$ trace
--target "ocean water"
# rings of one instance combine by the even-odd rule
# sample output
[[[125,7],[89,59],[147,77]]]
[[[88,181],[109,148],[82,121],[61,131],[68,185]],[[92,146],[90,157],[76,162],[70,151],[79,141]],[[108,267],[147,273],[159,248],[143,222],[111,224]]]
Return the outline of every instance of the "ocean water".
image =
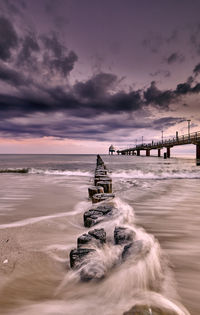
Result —
[[[96,160],[96,155],[0,155],[0,300],[0,314],[59,315],[77,314],[82,315],[121,315],[134,305],[142,303],[151,304],[172,309],[179,315],[200,315],[200,252],[199,248],[200,234],[200,167],[195,166],[195,160],[176,158],[166,159],[153,157],[115,156],[101,155],[113,180],[113,190],[116,194],[115,203],[119,211],[118,215],[112,220],[99,224],[94,227],[103,227],[111,238],[115,226],[123,224],[134,230],[137,239],[145,245],[141,256],[132,258],[123,263],[119,263],[119,247],[107,245],[99,252],[99,261],[103,262],[106,273],[104,280],[81,283],[77,273],[71,270],[69,264],[69,251],[76,246],[77,237],[88,231],[83,225],[83,213],[92,206],[88,196],[88,187],[92,185]]]

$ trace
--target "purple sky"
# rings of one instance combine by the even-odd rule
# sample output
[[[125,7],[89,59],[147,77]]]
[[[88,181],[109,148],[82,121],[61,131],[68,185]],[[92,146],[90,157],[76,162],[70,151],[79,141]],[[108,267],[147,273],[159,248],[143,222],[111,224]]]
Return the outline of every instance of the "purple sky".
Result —
[[[162,129],[165,137],[173,136],[177,130],[181,134],[187,133],[187,119],[191,119],[191,131],[200,130],[199,94],[200,90],[200,2],[196,0],[191,1],[170,0],[166,1],[154,0],[43,0],[0,0],[0,153],[105,153],[112,142],[117,148],[141,142],[142,135],[145,142],[160,139]]]

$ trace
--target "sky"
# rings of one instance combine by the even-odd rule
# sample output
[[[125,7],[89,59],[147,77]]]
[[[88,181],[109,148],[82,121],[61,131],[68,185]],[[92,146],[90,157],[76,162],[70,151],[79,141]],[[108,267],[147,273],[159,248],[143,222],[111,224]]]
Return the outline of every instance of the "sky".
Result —
[[[200,16],[200,0],[170,0],[166,1],[154,0],[5,0],[0,0],[0,153],[95,153],[107,153],[111,143],[118,149],[141,143],[143,137],[145,143],[161,139],[162,129],[165,139],[175,136],[177,130],[180,135],[188,132],[187,119],[191,119],[191,132],[200,131]],[[193,152],[194,147],[190,146],[182,151]]]

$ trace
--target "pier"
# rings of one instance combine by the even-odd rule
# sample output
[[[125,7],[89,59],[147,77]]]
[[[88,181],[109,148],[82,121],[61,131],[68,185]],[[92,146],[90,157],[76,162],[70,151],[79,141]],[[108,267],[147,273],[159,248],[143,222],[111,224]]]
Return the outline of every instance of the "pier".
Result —
[[[183,145],[192,144],[196,145],[196,165],[200,165],[200,131],[197,132],[191,133],[189,133],[184,135],[178,136],[178,134],[173,138],[167,140],[156,142],[152,141],[151,143],[144,143],[134,146],[133,147],[121,150],[117,150],[117,154],[128,155],[135,155],[140,156],[140,151],[146,151],[146,156],[151,156],[151,150],[157,150],[157,156],[161,158],[161,150],[166,148],[166,152],[164,154],[164,158],[170,158],[171,156],[171,149],[175,146]]]

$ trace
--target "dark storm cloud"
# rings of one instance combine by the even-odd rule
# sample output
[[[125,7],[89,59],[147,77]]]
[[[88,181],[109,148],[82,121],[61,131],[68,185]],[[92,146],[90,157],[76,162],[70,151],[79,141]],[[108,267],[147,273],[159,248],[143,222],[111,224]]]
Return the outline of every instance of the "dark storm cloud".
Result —
[[[156,130],[160,130],[163,126],[166,128],[174,125],[183,120],[178,117],[166,117],[162,119],[158,119],[152,120],[148,118],[144,122],[143,118],[140,122],[137,118],[125,116],[123,121],[119,115],[117,118],[110,117],[110,119],[106,119],[102,116],[97,120],[91,121],[89,125],[87,121],[89,120],[69,117],[64,117],[59,123],[54,120],[49,120],[47,115],[44,117],[43,121],[38,123],[35,116],[35,124],[30,117],[27,117],[27,124],[25,129],[24,124],[26,121],[26,116],[23,116],[24,120],[22,124],[14,120],[1,120],[1,132],[7,137],[14,135],[17,138],[22,138],[51,136],[60,139],[68,138],[77,139],[86,139],[102,141],[106,141],[109,134],[109,139],[120,142],[120,141],[128,136],[134,130],[147,128]]]
[[[27,80],[24,76],[23,74],[18,71],[12,69],[4,65],[2,64],[4,63],[0,63],[0,80],[5,82],[15,87],[24,86],[24,85],[27,86],[30,84],[30,80]]]
[[[168,108],[170,103],[175,100],[175,95],[173,91],[170,90],[162,91],[157,88],[155,81],[152,81],[150,87],[145,91],[144,92],[144,97],[147,104],[153,104],[162,108],[162,107],[167,109]]]
[[[63,56],[59,58],[52,58],[47,55],[46,53],[44,56],[43,65],[48,68],[51,72],[53,74],[59,73],[60,74],[64,77],[68,76],[71,71],[73,70],[75,63],[78,59],[78,57],[74,51],[70,51],[68,55]]]
[[[154,129],[159,130],[163,129],[164,128],[168,128],[174,126],[178,123],[180,123],[184,121],[185,121],[185,119],[180,117],[172,117],[168,116],[170,117],[165,117],[154,120],[153,123]]]
[[[30,66],[32,66],[33,59],[32,56],[34,52],[39,52],[40,50],[40,48],[35,35],[33,33],[25,36],[25,37],[22,41],[22,46],[18,55],[17,62],[17,66],[26,64],[24,63],[29,63]]]
[[[174,53],[173,53],[166,58],[165,60],[167,63],[168,64],[178,63],[176,62],[181,63],[185,60],[185,57],[183,55],[176,52]]]
[[[200,72],[200,63],[196,65],[193,71],[196,77]]]
[[[120,85],[121,79],[115,74],[101,71],[91,76],[85,81],[80,80],[70,85],[70,74],[73,70],[78,59],[76,52],[69,49],[59,38],[58,34],[50,32],[39,36],[33,32],[23,31],[22,35],[18,36],[14,28],[7,18],[0,17],[0,34],[4,35],[0,39],[0,80],[13,88],[15,95],[4,92],[0,94],[0,132],[8,136],[21,136],[25,137],[38,136],[52,136],[60,138],[69,137],[79,139],[107,140],[109,134],[114,133],[113,138],[118,139],[117,131],[131,131],[135,128],[146,128],[158,130],[162,127],[170,127],[181,121],[182,118],[167,117],[155,120],[149,119],[147,113],[150,108],[158,109],[164,113],[176,101],[187,95],[200,92],[200,83],[194,83],[193,77],[178,85],[173,89],[160,90],[154,80],[148,88],[123,90]],[[156,44],[158,49],[165,43],[173,41],[175,35],[168,38],[164,38],[158,35],[155,40],[145,41],[153,51]],[[177,53],[168,57],[168,64],[179,61],[180,57]],[[169,71],[159,70],[152,75],[170,76]],[[193,75],[199,74],[200,66],[198,65],[194,68]],[[53,120],[49,118],[56,116],[58,113],[61,118]],[[139,111],[143,117],[140,121],[137,117]],[[39,122],[40,115],[44,115],[43,121]],[[6,45],[4,45],[2,38],[6,38]],[[24,119],[21,124],[20,118]]]
[[[6,18],[2,16],[0,16],[0,59],[4,61],[8,61],[11,56],[11,53],[12,49],[17,47],[18,43],[18,37],[16,32],[10,21]]]
[[[56,36],[56,34],[52,34],[51,36],[43,35],[40,38],[43,43],[45,48],[49,51],[53,53],[54,57],[58,58],[62,56],[63,52],[66,50],[65,46],[61,44]]]
[[[56,34],[52,34],[51,36],[44,35],[40,37],[45,49],[43,56],[43,64],[46,68],[50,69],[51,73],[56,73],[56,72],[60,74],[64,77],[68,76],[68,75],[73,69],[76,62],[77,62],[78,58],[77,54],[73,51],[69,51],[69,53],[67,53],[67,48],[61,43],[60,42],[56,36]]]
[[[83,83],[84,82],[79,82],[74,85],[74,88],[75,94],[84,99],[93,99],[104,98],[107,93],[108,93],[109,89],[113,87],[117,82],[118,79],[116,75],[108,73],[99,73],[87,81]]]

